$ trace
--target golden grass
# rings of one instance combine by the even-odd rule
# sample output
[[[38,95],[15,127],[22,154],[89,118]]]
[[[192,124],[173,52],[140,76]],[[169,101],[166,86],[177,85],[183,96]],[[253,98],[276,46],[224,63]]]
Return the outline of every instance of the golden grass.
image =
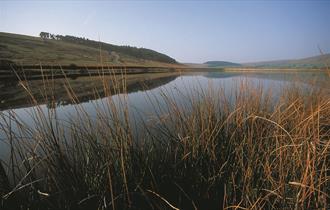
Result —
[[[199,94],[181,95],[186,98],[184,106],[172,98],[169,92],[163,91],[162,96],[166,106],[154,102],[154,108],[163,108],[162,114],[156,115],[156,123],[149,125],[140,121],[142,129],[137,139],[133,131],[133,127],[128,105],[124,97],[119,102],[110,97],[102,105],[96,106],[97,117],[93,118],[84,110],[67,80],[66,89],[67,94],[76,105],[77,118],[65,122],[57,118],[56,109],[42,110],[29,90],[28,83],[21,83],[30,95],[36,106],[31,116],[35,125],[26,124],[13,112],[1,113],[0,131],[11,149],[10,158],[1,161],[6,172],[9,187],[4,190],[1,204],[3,208],[14,209],[198,209],[330,209],[330,162],[330,99],[328,91],[317,88],[307,92],[297,86],[285,87],[275,103],[270,93],[243,80],[231,94],[234,100],[229,100],[222,92],[212,88],[208,90],[197,90]],[[120,93],[127,88],[124,71],[120,80],[113,77],[113,86],[109,86],[104,77],[100,76],[100,81],[104,86],[104,91],[109,96]],[[45,80],[44,89],[53,89],[52,80]],[[46,99],[51,101],[53,97],[45,95]]]

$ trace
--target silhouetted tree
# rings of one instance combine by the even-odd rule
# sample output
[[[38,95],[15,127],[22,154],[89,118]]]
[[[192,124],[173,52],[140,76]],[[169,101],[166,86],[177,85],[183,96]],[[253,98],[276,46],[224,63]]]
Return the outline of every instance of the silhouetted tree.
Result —
[[[39,36],[44,39],[48,39],[50,35],[48,32],[40,32]]]

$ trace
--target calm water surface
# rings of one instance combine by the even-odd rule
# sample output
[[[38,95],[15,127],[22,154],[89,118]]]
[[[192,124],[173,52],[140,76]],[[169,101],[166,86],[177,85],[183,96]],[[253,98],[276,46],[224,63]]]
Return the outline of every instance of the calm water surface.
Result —
[[[263,93],[271,91],[276,102],[276,95],[289,85],[293,84],[293,81],[307,91],[316,87],[328,88],[330,82],[325,73],[306,72],[300,73],[251,73],[245,74],[241,73],[209,72],[203,72],[186,75],[180,75],[157,87],[147,90],[139,89],[127,94],[120,94],[88,101],[77,104],[59,105],[54,108],[50,108],[49,105],[44,104],[37,107],[26,107],[13,109],[9,109],[1,111],[0,125],[9,123],[9,116],[14,116],[27,126],[34,127],[36,122],[34,117],[37,111],[47,114],[56,112],[56,117],[61,120],[64,124],[69,121],[77,122],[81,121],[77,114],[80,110],[84,110],[91,119],[96,119],[98,113],[107,113],[109,107],[108,105],[109,101],[114,104],[117,109],[127,109],[132,120],[131,123],[135,126],[135,130],[139,130],[137,121],[143,120],[145,123],[153,125],[156,123],[155,119],[160,115],[165,115],[168,109],[166,100],[174,101],[183,108],[189,109],[189,104],[187,102],[191,96],[197,98],[204,93],[212,91],[216,95],[223,95],[229,99],[234,98],[233,94],[240,86],[242,82],[249,84],[258,89],[262,88]],[[0,158],[7,157],[9,150],[7,137],[0,126],[0,136],[1,140],[0,147]],[[12,131],[16,132],[16,126],[14,122],[12,126]]]

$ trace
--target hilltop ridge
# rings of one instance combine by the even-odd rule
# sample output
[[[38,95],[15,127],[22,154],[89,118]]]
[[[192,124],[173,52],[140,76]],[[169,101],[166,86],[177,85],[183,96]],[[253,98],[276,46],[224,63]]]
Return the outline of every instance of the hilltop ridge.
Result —
[[[40,33],[41,37],[37,37],[0,32],[0,59],[2,63],[6,62],[10,62],[22,65],[36,65],[40,64],[47,65],[71,65],[86,66],[105,65],[118,65],[129,66],[133,65],[138,66],[158,66],[177,65],[176,60],[162,53],[150,49],[127,46],[120,46],[73,36],[65,35],[66,36],[49,34],[49,36],[44,35],[45,32]]]

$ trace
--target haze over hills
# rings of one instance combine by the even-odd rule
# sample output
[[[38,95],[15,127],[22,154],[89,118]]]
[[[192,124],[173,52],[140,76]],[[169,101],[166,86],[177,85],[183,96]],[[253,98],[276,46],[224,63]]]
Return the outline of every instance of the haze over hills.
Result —
[[[196,63],[186,63],[184,64],[193,68],[228,68],[232,67],[253,68],[294,68],[292,69],[302,68],[306,69],[313,68],[324,68],[328,66],[329,68],[330,64],[330,54],[325,54],[321,55],[315,56],[299,59],[284,60],[264,61],[260,62],[242,63],[236,63],[225,61],[208,61],[204,63],[200,64]]]
[[[102,58],[102,64],[105,65],[146,66],[160,66],[177,65],[176,60],[164,54],[145,48],[139,48],[128,46],[119,46],[72,36],[53,35],[48,33],[41,32],[47,34],[42,36],[44,38],[15,34],[0,32],[0,60],[7,62],[12,62],[23,65],[37,65],[41,64],[46,65],[69,65],[90,66],[99,65]]]
[[[238,67],[242,66],[241,64],[237,63],[230,62],[226,61],[206,61],[208,62],[200,63],[185,63],[185,65],[186,65],[193,68],[216,68],[233,67]]]
[[[282,60],[266,61],[260,62],[246,63],[241,64],[246,67],[270,68],[323,68],[330,65],[330,53],[316,56],[314,56],[300,59]]]
[[[205,64],[209,67],[238,67],[242,66],[241,64],[237,63],[230,62],[226,61],[208,61],[203,64]]]

